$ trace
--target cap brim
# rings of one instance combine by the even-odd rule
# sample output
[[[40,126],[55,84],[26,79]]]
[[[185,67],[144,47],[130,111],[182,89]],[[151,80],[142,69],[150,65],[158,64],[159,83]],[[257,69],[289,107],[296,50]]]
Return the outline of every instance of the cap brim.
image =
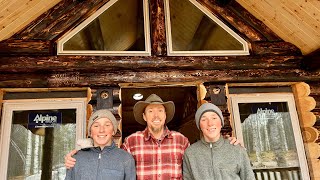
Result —
[[[143,119],[143,115],[145,107],[150,104],[161,104],[165,107],[166,113],[166,119],[165,123],[167,123],[171,121],[173,119],[175,111],[175,107],[173,101],[164,102],[164,103],[157,102],[149,103],[141,101],[136,103],[133,109],[134,116],[136,121],[139,123],[143,125],[145,125],[147,124],[145,120]]]

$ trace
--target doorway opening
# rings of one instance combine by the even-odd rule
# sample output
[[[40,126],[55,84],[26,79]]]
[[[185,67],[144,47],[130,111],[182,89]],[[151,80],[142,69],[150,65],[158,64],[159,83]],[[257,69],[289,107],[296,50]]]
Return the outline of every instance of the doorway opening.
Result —
[[[135,103],[139,101],[139,97],[142,98],[140,101],[144,101],[149,95],[153,94],[157,94],[164,101],[173,101],[175,105],[175,114],[173,120],[166,125],[171,130],[177,131],[185,135],[190,141],[192,143],[199,139],[199,134],[195,124],[194,120],[194,116],[197,108],[198,100],[197,90],[197,86],[163,86],[161,87],[127,87],[121,88],[122,120],[122,137],[124,138],[133,133],[137,131],[141,131],[145,129],[145,126],[142,125],[135,121],[133,113],[133,107]],[[138,100],[133,98],[138,96]]]

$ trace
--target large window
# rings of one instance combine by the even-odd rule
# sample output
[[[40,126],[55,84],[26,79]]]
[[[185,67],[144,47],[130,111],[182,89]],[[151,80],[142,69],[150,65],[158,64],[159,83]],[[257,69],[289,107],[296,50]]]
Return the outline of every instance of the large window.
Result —
[[[244,142],[257,179],[275,179],[279,180],[288,179],[298,180],[303,179],[310,179],[305,154],[298,118],[292,93],[255,93],[253,94],[234,94],[230,95],[232,107],[233,121],[237,137]]]
[[[41,179],[64,180],[66,171],[64,164],[64,156],[73,149],[75,148],[75,143],[77,138],[83,138],[85,133],[86,105],[86,98],[78,98],[76,99],[55,99],[47,100],[43,99],[21,100],[5,100],[3,104],[3,115],[1,121],[1,135],[0,144],[1,148],[0,157],[0,179],[6,179],[11,180],[24,179],[28,180]]]
[[[110,0],[101,8],[74,29],[59,40],[57,46],[58,55],[77,55],[81,54],[86,55],[107,55],[120,56],[127,55],[146,56],[151,55],[149,16],[148,4],[147,0]]]
[[[168,49],[168,55],[173,56],[202,56],[211,55],[215,56],[238,55],[249,55],[249,50],[247,42],[231,29],[215,16],[210,11],[195,0],[165,0],[166,29]]]

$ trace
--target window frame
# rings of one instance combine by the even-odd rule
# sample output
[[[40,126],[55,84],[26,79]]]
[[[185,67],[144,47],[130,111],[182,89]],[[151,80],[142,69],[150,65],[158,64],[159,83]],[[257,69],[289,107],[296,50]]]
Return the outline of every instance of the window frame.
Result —
[[[197,8],[201,11],[222,28],[226,31],[243,45],[243,50],[218,50],[190,51],[174,51],[172,45],[172,35],[171,31],[172,31],[171,27],[170,12],[169,0],[164,0],[165,22],[166,31],[167,51],[168,56],[228,56],[235,55],[233,56],[244,55],[250,55],[249,50],[249,46],[247,42],[241,37],[226,25],[214,15],[210,11],[195,0],[187,0],[191,3]]]
[[[239,140],[243,142],[243,137],[241,125],[241,121],[239,112],[239,108],[238,103],[254,103],[277,102],[285,102],[287,103],[291,121],[296,147],[302,179],[310,179],[307,161],[302,135],[300,128],[299,119],[297,114],[294,96],[292,93],[252,93],[248,94],[229,94],[231,111],[231,123],[234,128],[234,133]]]
[[[60,98],[56,99],[38,99],[16,100],[3,100],[2,116],[1,121],[0,144],[1,149],[0,156],[0,179],[7,179],[7,172],[9,156],[10,141],[12,120],[14,110],[15,111],[40,110],[65,109],[76,109],[76,140],[80,139],[85,137],[86,117],[86,110],[87,98]]]
[[[149,11],[148,0],[143,0],[143,5],[144,25],[145,47],[145,51],[104,51],[82,50],[64,50],[63,48],[65,43],[84,28],[98,17],[119,0],[111,0],[108,2],[94,13],[94,14],[89,17],[83,22],[65,35],[57,41],[57,55],[83,55],[104,56],[151,56],[151,47],[150,32]]]

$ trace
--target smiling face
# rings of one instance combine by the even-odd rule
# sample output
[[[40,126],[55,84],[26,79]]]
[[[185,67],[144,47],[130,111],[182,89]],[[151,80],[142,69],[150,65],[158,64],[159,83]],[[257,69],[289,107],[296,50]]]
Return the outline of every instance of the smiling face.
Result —
[[[143,119],[147,122],[147,126],[150,132],[154,134],[158,134],[163,132],[166,118],[166,114],[165,107],[161,104],[151,104],[146,107],[144,112],[143,115]]]
[[[94,144],[95,147],[99,146],[102,150],[105,146],[110,146],[112,143],[112,138],[114,134],[114,128],[112,122],[107,118],[101,118],[94,121],[91,127],[91,132],[90,136],[93,140]]]
[[[200,128],[203,133],[204,138],[206,142],[216,142],[220,138],[220,134],[222,126],[220,117],[214,112],[208,111],[210,112],[206,112],[201,116],[200,121]]]

